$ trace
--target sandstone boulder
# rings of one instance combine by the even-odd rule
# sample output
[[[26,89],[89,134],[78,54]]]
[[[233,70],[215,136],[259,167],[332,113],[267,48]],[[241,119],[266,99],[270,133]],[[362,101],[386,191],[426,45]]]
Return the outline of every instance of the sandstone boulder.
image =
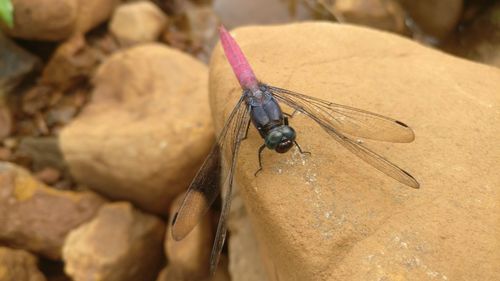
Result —
[[[159,44],[147,44],[125,50],[114,55],[101,65],[96,74],[92,99],[79,116],[61,132],[60,139],[62,151],[72,173],[78,181],[112,198],[128,200],[146,210],[158,213],[167,213],[170,201],[179,193],[186,189],[213,143],[213,131],[208,102],[207,85],[207,70],[204,65],[185,54]]]
[[[10,245],[38,253],[52,259],[60,259],[64,239],[69,231],[86,221],[91,219],[98,209],[106,201],[99,196],[91,192],[84,192],[62,191],[51,188],[38,181],[30,175],[28,171],[7,162],[0,162],[0,243]]]
[[[500,234],[498,200],[500,178],[497,171],[500,154],[498,143],[500,115],[499,109],[500,70],[454,57],[391,34],[353,26],[324,23],[305,23],[281,26],[241,28],[233,32],[261,81],[319,98],[395,117],[408,123],[415,130],[416,140],[409,144],[395,144],[366,141],[366,145],[410,171],[420,182],[421,189],[411,189],[382,174],[359,159],[337,143],[317,125],[301,113],[289,120],[298,133],[297,140],[312,156],[302,155],[295,148],[285,155],[266,150],[263,154],[263,171],[255,177],[254,172],[258,169],[257,149],[263,142],[254,128],[250,129],[249,137],[241,146],[236,179],[261,247],[270,280],[494,280],[500,275],[498,241]],[[215,49],[210,68],[210,92],[216,127],[218,131],[240,95],[241,90],[219,45]]]

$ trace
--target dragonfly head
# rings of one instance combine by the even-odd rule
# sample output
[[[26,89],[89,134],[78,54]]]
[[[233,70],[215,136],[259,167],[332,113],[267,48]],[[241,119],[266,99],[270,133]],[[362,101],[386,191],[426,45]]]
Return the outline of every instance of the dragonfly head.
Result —
[[[272,129],[265,138],[265,144],[269,149],[273,149],[279,153],[284,153],[288,151],[294,144],[296,136],[295,130],[291,127],[287,125],[282,125]]]

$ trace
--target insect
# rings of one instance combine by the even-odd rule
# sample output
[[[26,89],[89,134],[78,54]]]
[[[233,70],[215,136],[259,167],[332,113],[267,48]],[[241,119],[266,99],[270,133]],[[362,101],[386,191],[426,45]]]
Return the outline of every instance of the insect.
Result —
[[[207,211],[222,189],[224,193],[222,207],[213,248],[211,253],[210,270],[214,273],[226,236],[226,220],[229,212],[234,174],[238,152],[241,142],[246,138],[251,122],[265,141],[258,151],[259,172],[262,168],[261,156],[265,147],[283,154],[296,145],[300,152],[304,153],[296,141],[296,131],[289,125],[288,118],[280,108],[280,102],[312,119],[335,140],[358,157],[387,175],[410,187],[419,188],[419,184],[414,177],[386,159],[367,148],[360,143],[349,138],[344,134],[375,140],[393,142],[413,142],[415,133],[407,125],[394,119],[359,109],[337,104],[291,91],[268,85],[258,81],[253,71],[238,45],[222,25],[219,30],[220,41],[226,56],[243,90],[241,97],[230,114],[212,149],[192,182],[178,211],[172,220],[172,235],[175,240],[181,240],[194,228],[199,220]],[[221,176],[222,167],[221,152],[230,150],[227,171]]]

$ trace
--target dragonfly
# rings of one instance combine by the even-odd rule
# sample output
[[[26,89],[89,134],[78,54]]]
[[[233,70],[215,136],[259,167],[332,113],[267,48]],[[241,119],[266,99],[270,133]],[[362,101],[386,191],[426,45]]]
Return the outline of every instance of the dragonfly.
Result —
[[[296,139],[297,133],[289,124],[288,118],[294,116],[283,113],[280,102],[312,119],[337,142],[364,161],[388,176],[412,188],[420,188],[417,180],[407,172],[365,146],[360,142],[349,138],[345,134],[352,136],[380,141],[403,143],[413,142],[415,136],[413,130],[403,122],[384,116],[348,106],[337,104],[317,98],[262,83],[256,77],[247,59],[234,39],[224,27],[219,26],[219,37],[226,57],[242,89],[242,94],[226,121],[206,159],[191,183],[177,213],[173,216],[171,233],[174,240],[182,240],[198,223],[222,191],[222,205],[215,238],[210,258],[210,272],[215,272],[227,233],[226,221],[229,211],[237,157],[241,142],[246,139],[250,125],[253,124],[264,141],[258,152],[259,168],[258,173],[262,168],[262,153],[266,148],[281,153],[285,153],[295,146],[304,154]],[[226,172],[222,174],[222,152],[229,150],[226,168]]]

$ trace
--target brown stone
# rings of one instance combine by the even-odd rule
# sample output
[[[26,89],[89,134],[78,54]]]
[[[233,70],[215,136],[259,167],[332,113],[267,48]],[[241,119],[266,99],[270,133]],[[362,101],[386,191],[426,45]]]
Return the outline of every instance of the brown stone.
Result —
[[[402,0],[401,2],[412,19],[421,32],[439,39],[443,39],[453,31],[454,31],[462,15],[463,4],[464,0],[443,0],[439,1],[427,0],[414,1],[410,0]]]
[[[166,213],[170,203],[176,195],[186,189],[213,143],[213,132],[207,94],[207,71],[205,66],[191,57],[176,50],[157,44],[148,44],[127,49],[112,56],[98,69],[94,82],[95,86],[92,99],[79,116],[61,131],[60,140],[63,153],[73,175],[80,182],[114,199],[124,199],[132,202],[146,210],[158,213]]]
[[[93,220],[72,231],[66,240],[63,251],[63,258],[65,262],[65,272],[76,281],[98,280],[115,281],[142,280],[146,281],[155,279],[164,261],[162,250],[162,242],[165,230],[165,225],[159,218],[141,212],[133,208],[129,202],[118,202],[104,205]]]
[[[232,276],[238,276],[238,281],[262,281],[273,280],[268,277],[262,259],[263,255],[260,253],[259,244],[250,220],[239,193],[238,189],[235,189],[232,200],[229,220],[228,221],[228,230],[231,234],[228,239],[229,265],[229,271]]]
[[[41,170],[37,172],[36,171],[35,177],[42,182],[46,184],[53,184],[57,182],[60,178],[62,173],[58,170],[54,168],[50,167],[46,167]]]
[[[65,39],[76,33],[84,33],[106,20],[120,0],[40,0],[36,1],[28,0],[12,0],[14,12],[14,25],[12,29],[0,24],[4,32],[12,36],[25,39],[55,41]]]
[[[258,169],[257,149],[263,142],[253,127],[241,147],[236,178],[265,259],[268,276],[278,280],[400,280],[495,280],[500,275],[498,246],[499,228],[498,189],[500,182],[497,170],[500,151],[498,147],[499,126],[491,125],[500,123],[498,91],[500,87],[500,73],[498,69],[457,58],[390,34],[358,27],[325,23],[305,23],[281,26],[241,28],[233,32],[261,81],[297,92],[394,117],[406,122],[415,130],[416,140],[410,144],[395,144],[367,141],[367,145],[409,171],[420,181],[421,189],[411,189],[382,174],[359,159],[329,137],[319,126],[302,114],[295,115],[290,121],[298,135],[297,140],[311,156],[303,156],[294,148],[285,155],[266,150],[263,154],[263,170],[256,178],[253,173]],[[210,67],[211,102],[218,131],[241,94],[241,90],[219,45],[215,49]]]
[[[168,20],[166,16],[156,5],[151,2],[144,1],[121,4],[115,11],[111,20],[109,28],[111,33],[115,36],[122,45],[131,45],[139,43],[143,43],[156,41],[165,27]]]
[[[37,266],[37,258],[33,255],[26,251],[7,248],[5,247],[0,247],[0,280],[5,281],[45,281],[46,279],[42,273],[39,270]]]
[[[398,0],[336,0],[329,8],[328,4],[327,7],[341,22],[358,24],[399,33],[406,33],[405,14]]]
[[[0,226],[0,241],[5,244],[29,250],[43,255],[52,259],[60,258],[62,245],[67,233],[71,230],[92,217],[104,201],[101,197],[91,192],[77,192],[56,190],[41,183],[31,176],[28,171],[9,163],[0,162]]]
[[[58,47],[45,67],[40,82],[44,85],[49,85],[61,91],[64,91],[89,78],[94,70],[100,62],[96,53],[91,51],[91,50],[87,45],[84,36],[79,34],[72,37]]]

